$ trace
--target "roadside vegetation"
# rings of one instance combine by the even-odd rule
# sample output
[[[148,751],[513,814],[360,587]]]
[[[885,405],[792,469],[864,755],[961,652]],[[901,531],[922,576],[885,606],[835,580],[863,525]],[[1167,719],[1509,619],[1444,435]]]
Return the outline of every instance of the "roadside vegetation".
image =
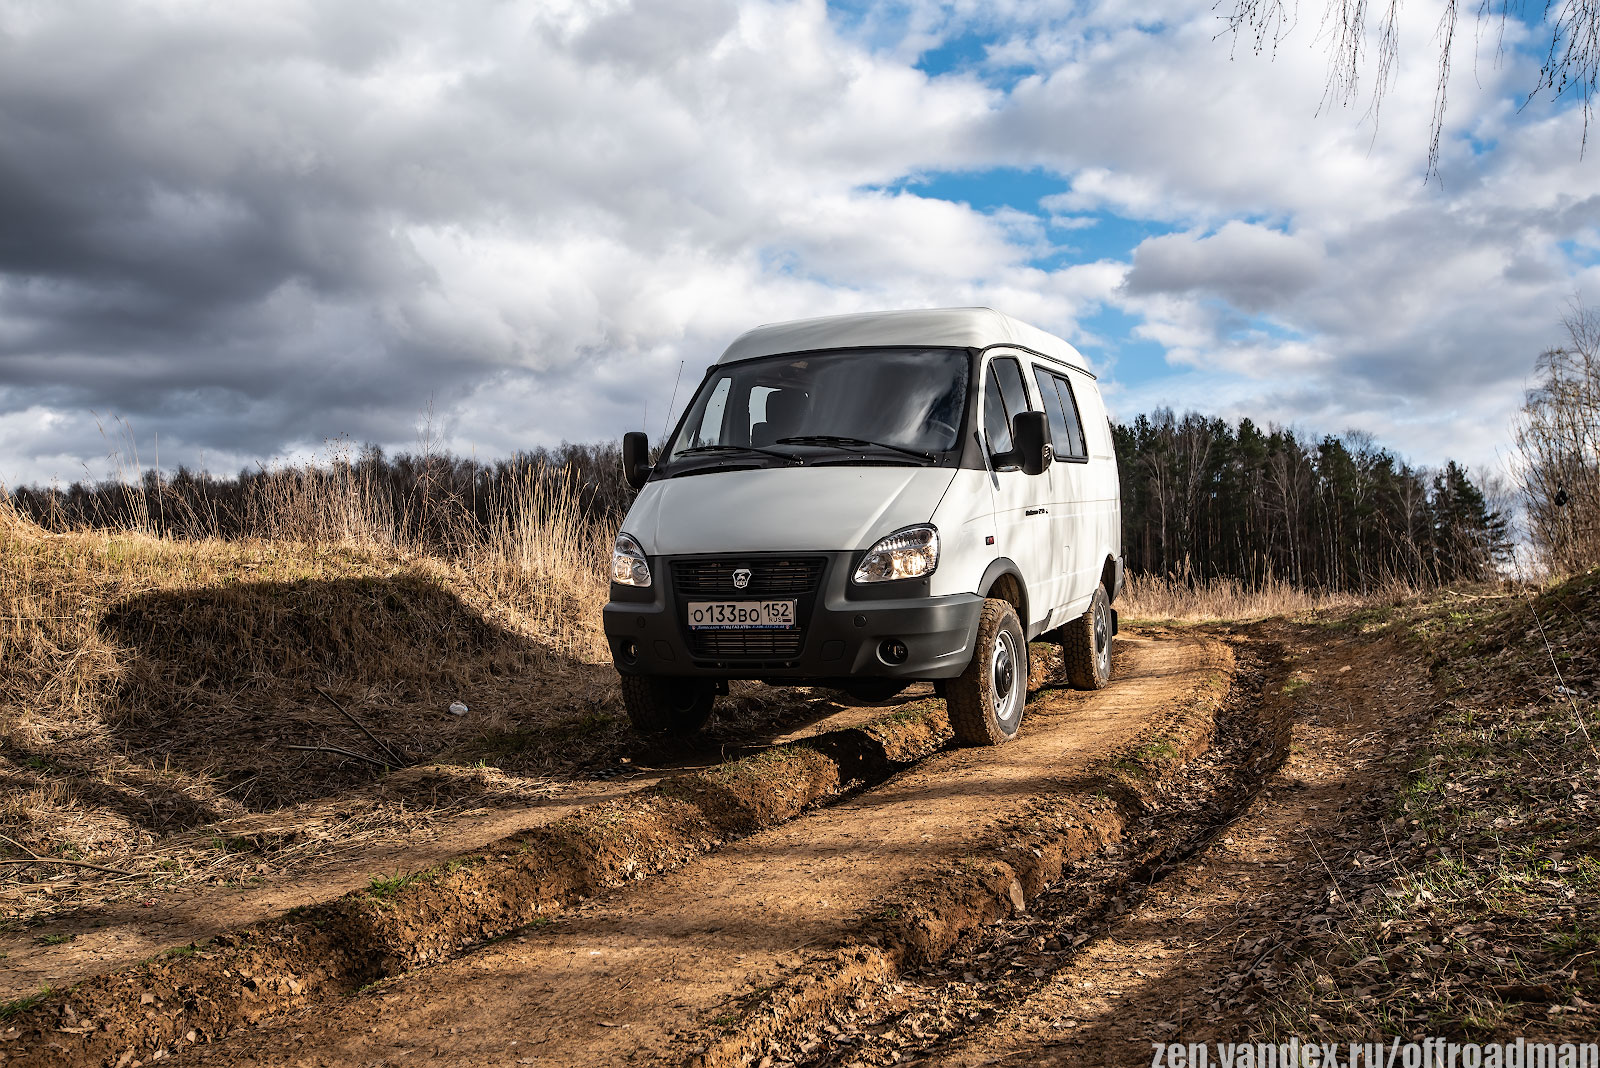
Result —
[[[1124,620],[1191,622],[1239,621],[1356,611],[1372,606],[1398,604],[1421,595],[1422,591],[1403,582],[1390,582],[1366,593],[1310,589],[1273,577],[1253,583],[1230,577],[1198,579],[1183,575],[1159,576],[1146,573],[1129,574],[1123,596],[1116,605]]]
[[[602,716],[618,702],[610,676],[598,667],[607,532],[588,518],[577,495],[558,479],[529,477],[511,486],[482,524],[455,526],[453,552],[430,551],[375,488],[337,472],[286,472],[255,484],[249,510],[263,525],[258,537],[163,536],[130,519],[118,528],[46,530],[0,499],[0,926],[37,921],[71,906],[160,886],[246,880],[424,826],[431,819],[486,802],[538,796],[554,757],[531,761],[483,753],[473,740]],[[454,766],[433,774],[383,775],[384,770],[442,760]],[[472,714],[450,714],[458,701]]]
[[[1515,1036],[1592,1038],[1600,1029],[1600,843],[1595,817],[1600,788],[1600,568],[1543,589],[1457,592],[1412,603],[1365,627],[1396,635],[1430,666],[1438,703],[1420,735],[1405,740],[1396,755],[1409,769],[1385,819],[1351,842],[1323,844],[1331,869],[1341,871],[1322,907],[1339,918],[1333,929],[1298,946],[1295,978],[1269,998],[1268,1014],[1282,1034],[1338,1036],[1439,1034],[1479,1040]]]

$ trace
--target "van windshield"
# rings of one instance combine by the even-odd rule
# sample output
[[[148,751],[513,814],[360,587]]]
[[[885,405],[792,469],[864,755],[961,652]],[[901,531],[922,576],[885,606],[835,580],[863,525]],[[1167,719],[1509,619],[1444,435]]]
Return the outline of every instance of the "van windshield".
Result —
[[[702,384],[667,451],[666,463],[705,458],[799,462],[820,461],[825,453],[849,452],[856,456],[871,455],[873,462],[934,463],[958,445],[967,399],[970,356],[962,349],[894,349],[790,354],[744,361],[717,368]]]

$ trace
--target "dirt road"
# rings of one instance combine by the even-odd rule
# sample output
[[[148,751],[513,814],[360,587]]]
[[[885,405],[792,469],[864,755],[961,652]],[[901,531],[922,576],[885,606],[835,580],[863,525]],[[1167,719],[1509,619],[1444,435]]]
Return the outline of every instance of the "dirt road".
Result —
[[[1343,904],[1331,860],[1342,836],[1372,819],[1374,804],[1398,778],[1399,769],[1384,764],[1396,731],[1430,701],[1430,686],[1420,667],[1408,658],[1385,656],[1375,666],[1372,648],[1335,644],[1291,648],[1295,672],[1272,700],[1292,731],[1286,760],[1222,836],[1167,874],[1137,905],[1042,982],[1031,995],[936,1053],[930,1063],[965,1068],[1003,1061],[1044,1065],[1149,1065],[1152,1041],[1218,1041],[1251,1026],[1252,999],[1241,995],[1246,987],[1275,988],[1287,981],[1288,917],[1326,928],[1342,918]]]
[[[1234,1040],[1269,1033],[1275,1022],[1261,1007],[1307,978],[1296,970],[1297,943],[1341,928],[1362,885],[1386,860],[1363,852],[1402,778],[1394,747],[1433,703],[1424,668],[1394,645],[1276,625],[1256,627],[1241,652],[1240,674],[1258,673],[1251,705],[1221,724],[1212,750],[1185,768],[1142,839],[1092,859],[1035,901],[1030,912],[993,925],[940,961],[783,1037],[777,1047],[797,1052],[774,1062],[800,1066],[920,1064],[969,1068],[996,1064],[1140,1066],[1151,1064],[1151,1043]]]
[[[660,878],[592,900],[548,923],[450,962],[396,978],[338,1004],[299,1012],[215,1044],[174,1050],[183,1060],[209,1064],[410,1064],[432,1059],[473,1064],[599,1064],[670,1061],[695,1056],[695,1033],[733,1021],[743,999],[782,980],[839,947],[855,943],[893,892],[983,848],[1042,796],[1069,790],[1091,765],[1126,747],[1158,717],[1230,667],[1227,647],[1195,637],[1120,642],[1117,684],[1095,695],[1047,687],[1033,696],[1022,737],[1003,749],[942,751],[878,787],[727,847]]]
[[[432,840],[412,845],[380,842],[329,854],[323,864],[313,864],[293,876],[262,880],[260,884],[179,892],[100,908],[72,922],[57,922],[55,939],[43,942],[29,929],[0,933],[0,950],[6,965],[0,976],[0,1001],[23,997],[45,987],[61,988],[86,977],[129,965],[175,946],[204,940],[222,930],[255,923],[297,907],[332,898],[367,884],[375,876],[388,876],[426,867],[519,830],[554,821],[589,806],[660,781],[654,774],[611,783],[563,782],[544,804],[465,813],[434,830]]]
[[[612,739],[588,739],[566,746],[565,758],[585,765],[580,769],[558,766],[539,776],[505,775],[499,771],[434,764],[397,771],[383,779],[382,792],[414,802],[413,813],[361,814],[372,798],[341,798],[229,820],[200,832],[228,854],[238,842],[244,856],[259,857],[258,873],[222,884],[157,889],[85,907],[60,909],[48,918],[0,929],[0,1004],[132,965],[177,946],[205,941],[221,931],[243,927],[365,887],[375,878],[396,878],[484,848],[498,840],[648,788],[673,775],[795,739],[869,720],[881,709],[840,707],[822,696],[800,697],[802,692],[743,687],[762,707],[752,713],[747,698],[725,704],[719,730],[680,740],[626,736],[619,745]],[[255,852],[260,842],[295,842],[306,859],[287,865],[280,851]],[[925,684],[913,693],[932,694]]]

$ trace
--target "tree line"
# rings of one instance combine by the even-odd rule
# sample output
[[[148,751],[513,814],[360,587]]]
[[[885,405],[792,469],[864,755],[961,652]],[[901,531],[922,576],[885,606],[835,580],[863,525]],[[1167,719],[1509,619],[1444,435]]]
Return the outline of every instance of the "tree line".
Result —
[[[135,477],[76,482],[67,487],[23,487],[12,492],[14,506],[38,524],[53,531],[87,528],[130,529],[170,537],[320,537],[334,529],[327,514],[344,509],[358,526],[377,530],[396,543],[438,550],[453,549],[474,532],[500,523],[520,509],[557,506],[575,509],[582,520],[615,524],[630,506],[634,493],[621,476],[621,445],[609,442],[531,449],[488,463],[429,448],[390,455],[373,443],[319,464],[248,468],[229,478],[181,467],[171,474],[147,469]]]
[[[1271,578],[1329,590],[1364,590],[1393,581],[1427,585],[1487,577],[1507,550],[1506,519],[1486,501],[1484,491],[1454,462],[1437,471],[1410,467],[1359,432],[1310,442],[1287,430],[1161,410],[1112,428],[1122,488],[1123,536],[1128,565],[1136,571],[1201,579],[1227,576],[1253,585]],[[447,550],[518,509],[558,500],[600,525],[618,523],[634,496],[621,475],[620,448],[614,442],[531,450],[489,464],[432,450],[388,455],[371,444],[331,463],[251,470],[226,478],[180,468],[170,475],[148,470],[136,481],[77,482],[64,489],[23,487],[12,494],[19,510],[50,530],[92,527],[141,530],[172,537],[322,536],[338,527],[326,520],[327,502],[354,502],[368,528],[377,525],[398,543]]]
[[[1283,427],[1261,428],[1247,417],[1236,425],[1192,412],[1181,417],[1165,409],[1112,428],[1121,482],[1124,549],[1129,567],[1136,571],[1201,580],[1226,576],[1253,586],[1272,578],[1302,587],[1361,592],[1394,582],[1423,586],[1488,578],[1510,550],[1506,515],[1490,505],[1482,488],[1453,460],[1438,470],[1412,467],[1359,431],[1310,441]]]

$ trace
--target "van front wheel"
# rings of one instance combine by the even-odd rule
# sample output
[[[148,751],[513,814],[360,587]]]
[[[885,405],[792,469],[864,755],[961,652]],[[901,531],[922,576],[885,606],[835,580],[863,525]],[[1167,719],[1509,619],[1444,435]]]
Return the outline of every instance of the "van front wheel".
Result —
[[[1096,588],[1090,607],[1083,615],[1063,626],[1060,631],[1064,659],[1071,685],[1080,690],[1098,690],[1109,684],[1112,674],[1112,621],[1108,598],[1103,586]]]
[[[957,744],[965,746],[999,745],[1014,738],[1018,730],[1026,700],[1029,672],[1027,642],[1014,608],[1008,601],[990,598],[983,603],[972,660],[961,676],[948,680],[945,687],[948,714]]]
[[[710,716],[716,691],[715,681],[699,679],[634,675],[620,675],[620,684],[625,708],[632,724],[640,734],[653,734],[668,731],[685,736],[698,730]]]

